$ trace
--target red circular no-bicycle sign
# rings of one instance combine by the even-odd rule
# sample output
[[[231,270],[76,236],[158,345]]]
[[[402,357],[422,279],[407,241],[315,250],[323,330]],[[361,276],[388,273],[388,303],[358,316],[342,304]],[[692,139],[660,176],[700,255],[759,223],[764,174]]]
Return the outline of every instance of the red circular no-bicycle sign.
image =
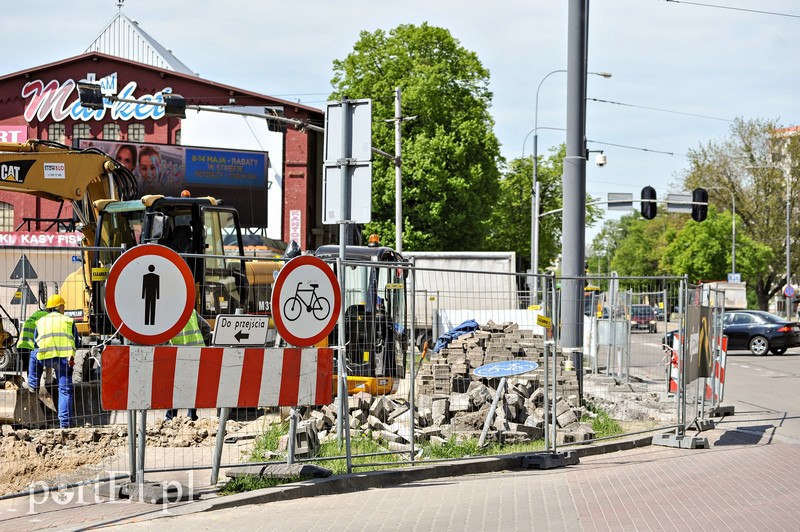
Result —
[[[106,283],[105,302],[109,318],[122,336],[133,342],[146,345],[153,345],[166,343],[182,330],[192,313],[195,299],[195,288],[191,270],[186,262],[173,249],[157,244],[141,244],[124,252],[111,267]]]
[[[309,255],[302,255],[287,262],[280,270],[274,285],[271,301],[272,316],[278,332],[283,339],[294,346],[303,347],[313,346],[330,334],[337,321],[340,312],[341,298],[339,283],[330,267],[319,258]]]

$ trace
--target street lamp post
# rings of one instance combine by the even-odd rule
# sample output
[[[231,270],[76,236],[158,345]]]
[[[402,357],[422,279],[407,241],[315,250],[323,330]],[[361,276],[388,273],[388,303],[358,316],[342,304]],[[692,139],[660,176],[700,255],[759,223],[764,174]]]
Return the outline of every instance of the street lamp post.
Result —
[[[535,113],[533,135],[533,174],[531,196],[531,269],[533,276],[531,287],[532,301],[535,304],[538,300],[538,279],[537,275],[539,271],[538,262],[539,234],[539,225],[538,216],[539,204],[538,163],[538,110],[539,92],[542,85],[547,78],[556,73],[567,73],[566,69],[558,69],[550,72],[541,79],[537,87],[535,98]],[[596,75],[608,79],[613,75],[608,72],[588,72],[588,74]]]
[[[707,189],[714,190],[720,190],[727,191],[731,194],[732,210],[732,260],[731,273],[734,274],[736,273],[736,209],[735,196],[733,190],[721,187],[709,186],[708,185]]]
[[[758,166],[747,166],[748,169],[775,169],[779,170],[783,173],[786,180],[786,229],[785,242],[786,252],[786,273],[785,288],[791,287],[791,259],[790,255],[791,249],[790,233],[791,223],[791,202],[790,179],[790,172],[787,168],[776,165],[760,165]],[[791,305],[793,297],[788,295],[784,292],[786,300],[786,315],[787,319],[791,318],[792,313]]]

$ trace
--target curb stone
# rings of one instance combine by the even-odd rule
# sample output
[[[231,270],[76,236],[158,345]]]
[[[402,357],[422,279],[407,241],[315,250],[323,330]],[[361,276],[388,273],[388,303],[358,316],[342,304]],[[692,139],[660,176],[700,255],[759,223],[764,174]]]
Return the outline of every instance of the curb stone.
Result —
[[[226,496],[218,496],[169,509],[169,515],[154,515],[152,519],[163,517],[185,515],[253,504],[259,504],[317,496],[352,492],[427,480],[437,478],[488,473],[510,470],[521,470],[524,458],[537,453],[518,453],[510,455],[500,455],[493,457],[461,460],[454,462],[408,467],[403,469],[374,471],[310,480]],[[603,443],[596,445],[569,446],[570,450],[579,457],[603,454],[638,448],[651,445],[653,436],[645,436],[625,440]]]

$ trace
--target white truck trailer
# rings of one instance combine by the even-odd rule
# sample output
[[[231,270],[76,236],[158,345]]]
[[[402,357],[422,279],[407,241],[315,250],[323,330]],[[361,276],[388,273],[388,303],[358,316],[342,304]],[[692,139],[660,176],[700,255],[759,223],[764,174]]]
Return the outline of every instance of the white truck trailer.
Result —
[[[440,335],[470,319],[475,319],[480,325],[491,320],[497,323],[512,321],[519,323],[521,327],[535,328],[535,315],[520,307],[517,282],[515,252],[429,252],[403,251],[404,258],[413,260],[416,267],[414,281],[415,321],[415,343],[420,350],[426,341],[431,347]],[[410,282],[407,288],[411,297]]]
[[[743,309],[747,309],[747,304],[746,283],[742,282],[737,282],[714,281],[712,282],[702,282],[701,285],[704,296],[704,304],[714,306],[718,304],[724,304],[725,310]],[[718,300],[724,293],[724,302]]]

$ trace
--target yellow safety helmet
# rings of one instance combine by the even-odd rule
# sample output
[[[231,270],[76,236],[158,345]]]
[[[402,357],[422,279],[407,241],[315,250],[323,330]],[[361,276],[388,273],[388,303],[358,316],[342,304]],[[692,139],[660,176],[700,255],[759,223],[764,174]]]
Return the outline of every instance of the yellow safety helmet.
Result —
[[[51,309],[56,308],[60,306],[65,305],[65,301],[61,295],[57,294],[52,294],[48,299],[46,305],[46,309]]]

